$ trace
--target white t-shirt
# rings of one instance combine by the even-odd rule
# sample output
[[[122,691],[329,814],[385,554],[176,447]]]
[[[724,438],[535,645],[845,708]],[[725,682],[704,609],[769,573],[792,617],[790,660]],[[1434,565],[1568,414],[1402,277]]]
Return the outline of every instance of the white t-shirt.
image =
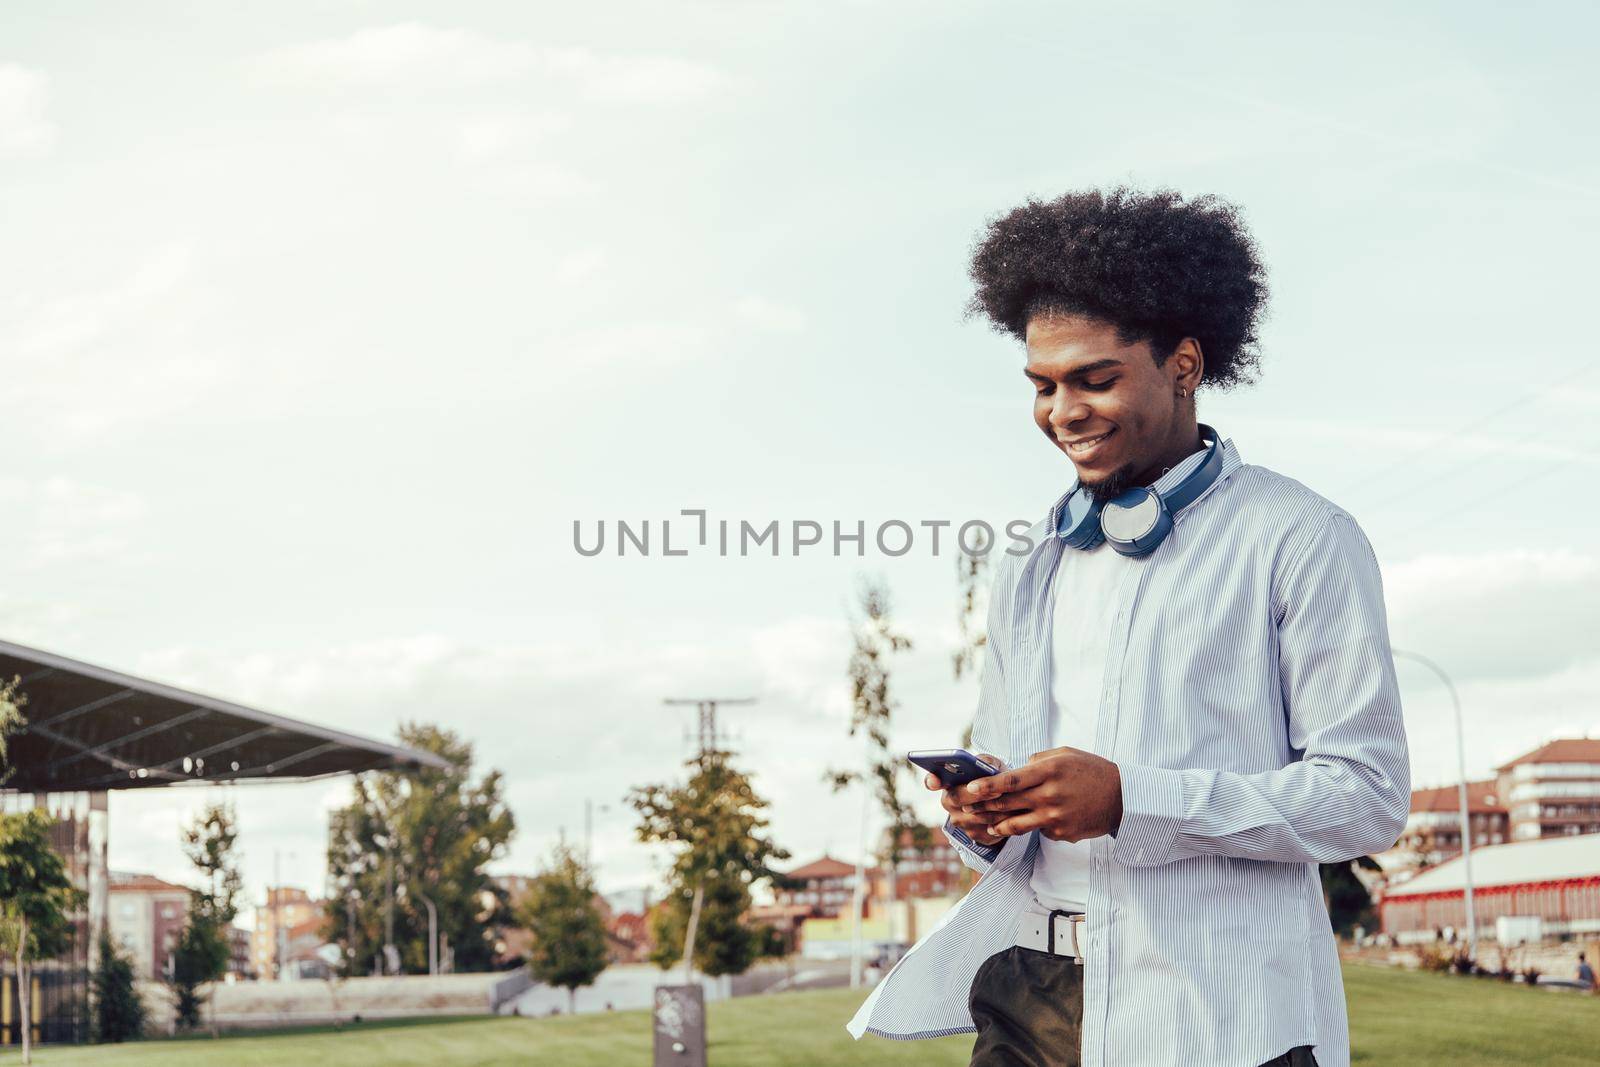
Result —
[[[1104,543],[1087,552],[1065,547],[1051,584],[1052,611],[1050,748],[1068,746],[1093,753],[1111,629],[1116,611],[1117,590],[1133,561]],[[1086,911],[1090,863],[1090,842],[1053,841],[1042,836],[1031,883],[1038,902],[1046,907],[1078,912]]]

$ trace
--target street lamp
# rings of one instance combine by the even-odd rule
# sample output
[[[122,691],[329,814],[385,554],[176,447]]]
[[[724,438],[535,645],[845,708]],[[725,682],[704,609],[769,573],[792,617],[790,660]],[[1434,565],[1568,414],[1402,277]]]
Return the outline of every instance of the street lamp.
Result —
[[[429,897],[420,892],[416,892],[416,896],[423,902],[427,909],[429,926],[428,963],[430,976],[436,976],[438,972],[437,950],[438,946],[437,919],[436,907]]]
[[[1476,923],[1471,856],[1471,831],[1464,753],[1464,734],[1460,701],[1455,687],[1449,675],[1432,660],[1418,653],[1391,648],[1392,656],[1408,659],[1427,667],[1443,682],[1451,698],[1455,716],[1458,763],[1458,789],[1465,882],[1464,900],[1465,904],[1469,960],[1476,961]]]

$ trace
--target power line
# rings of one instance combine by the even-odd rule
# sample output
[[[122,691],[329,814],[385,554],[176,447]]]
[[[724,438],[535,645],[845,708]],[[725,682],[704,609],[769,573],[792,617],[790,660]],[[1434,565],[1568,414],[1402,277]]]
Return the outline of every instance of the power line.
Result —
[[[698,710],[698,730],[697,757],[703,760],[709,753],[718,750],[721,738],[717,725],[717,708],[723,705],[747,705],[756,703],[756,698],[666,698],[664,704],[674,706],[694,705]]]
[[[1416,467],[1446,443],[1465,436],[1479,434],[1486,419],[1502,417],[1552,393],[1556,388],[1600,368],[1600,359],[1595,359],[1550,382],[1531,388],[1509,402],[1494,405],[1491,409],[1473,417],[1455,429],[1438,433],[1413,453],[1411,461],[1404,465],[1386,464],[1358,482],[1351,483],[1338,491],[1338,495],[1368,490],[1398,475],[1415,475]],[[1392,502],[1397,496],[1391,496],[1373,507]]]
[[[1467,494],[1466,498],[1455,507],[1441,513],[1429,515],[1427,519],[1404,530],[1399,537],[1409,537],[1474,508],[1484,505],[1486,498],[1484,494]],[[1536,483],[1563,472],[1565,464],[1573,462],[1574,458],[1570,457],[1564,460],[1559,460],[1539,471],[1517,481],[1516,486],[1519,492]],[[1588,447],[1600,447],[1600,439],[1591,443]]]

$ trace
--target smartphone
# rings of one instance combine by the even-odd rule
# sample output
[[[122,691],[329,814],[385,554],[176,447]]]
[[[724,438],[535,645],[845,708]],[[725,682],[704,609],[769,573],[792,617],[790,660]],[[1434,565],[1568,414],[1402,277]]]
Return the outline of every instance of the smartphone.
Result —
[[[963,749],[950,750],[919,750],[909,752],[907,757],[910,762],[936,776],[946,788],[954,788],[978,779],[999,773],[1001,768]]]

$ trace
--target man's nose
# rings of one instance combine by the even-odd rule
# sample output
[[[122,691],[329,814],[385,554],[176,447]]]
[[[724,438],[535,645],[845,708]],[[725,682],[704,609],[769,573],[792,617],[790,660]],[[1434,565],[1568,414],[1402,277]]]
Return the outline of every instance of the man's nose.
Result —
[[[1080,396],[1074,396],[1066,389],[1058,389],[1055,403],[1051,410],[1050,421],[1052,427],[1059,430],[1088,417],[1089,407]]]

